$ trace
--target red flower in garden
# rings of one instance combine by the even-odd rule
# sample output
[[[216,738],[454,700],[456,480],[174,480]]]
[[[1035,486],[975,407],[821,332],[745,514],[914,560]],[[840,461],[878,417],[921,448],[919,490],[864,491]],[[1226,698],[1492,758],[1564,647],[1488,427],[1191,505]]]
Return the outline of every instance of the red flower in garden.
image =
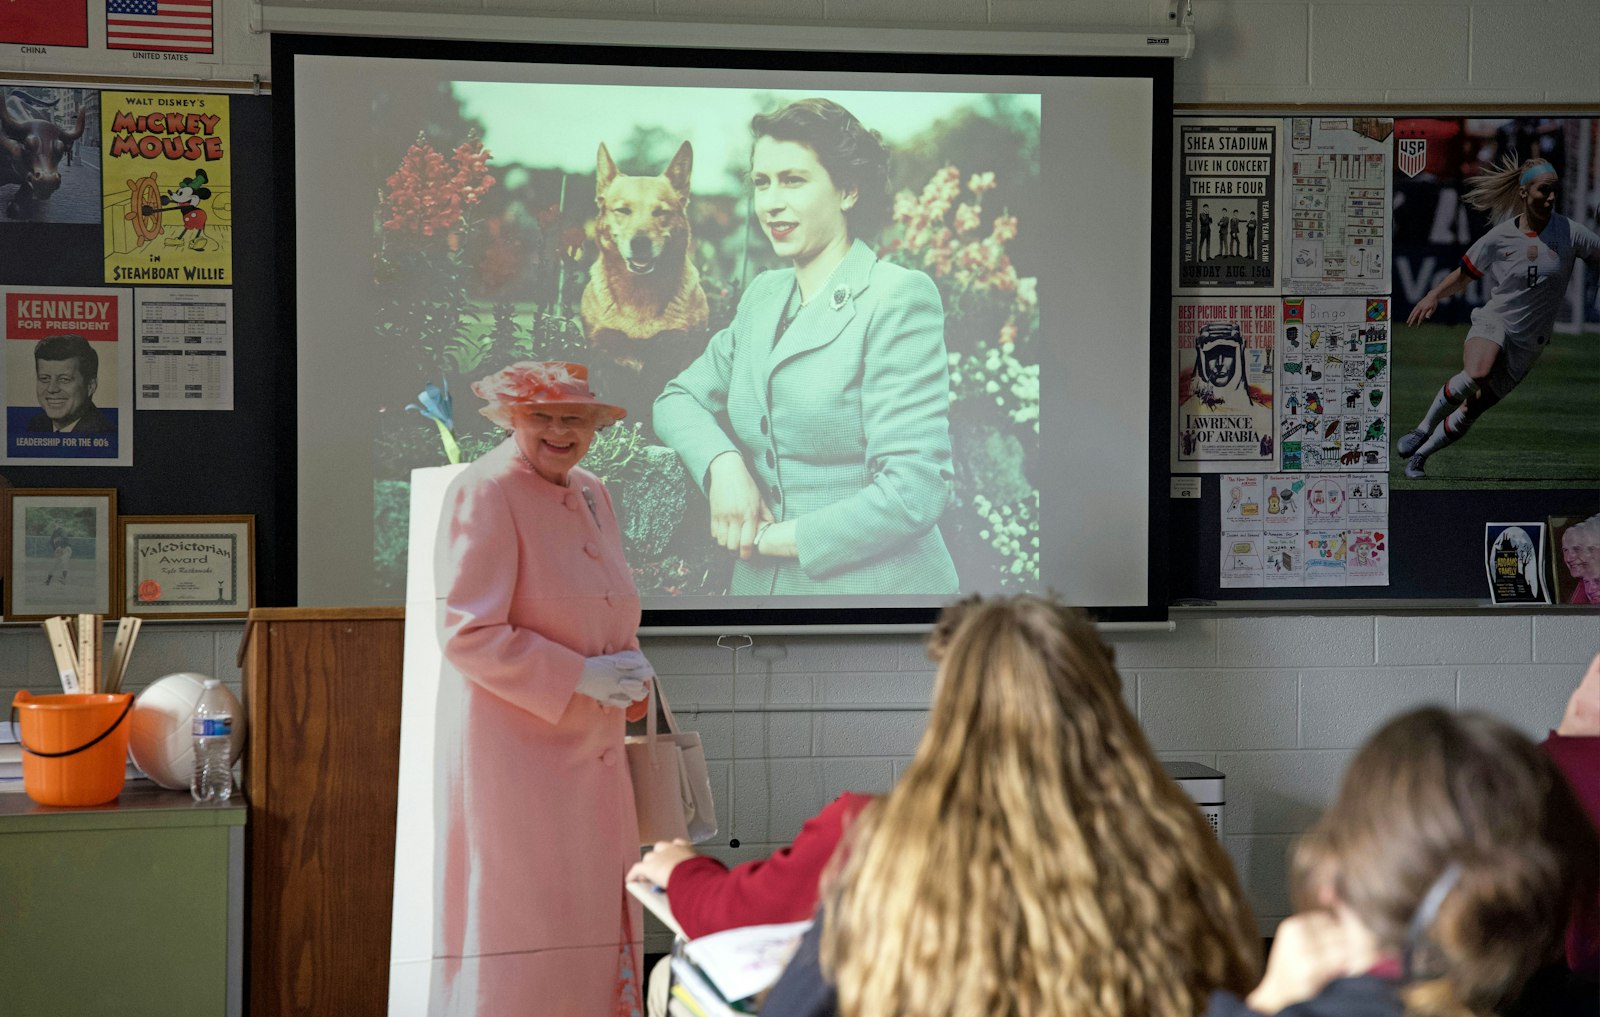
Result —
[[[495,182],[485,169],[490,155],[474,137],[456,147],[449,160],[433,149],[424,136],[420,135],[402,159],[400,166],[387,180],[388,193],[384,199],[388,217],[383,224],[386,229],[425,236],[451,232],[460,226],[465,210],[476,204]]]

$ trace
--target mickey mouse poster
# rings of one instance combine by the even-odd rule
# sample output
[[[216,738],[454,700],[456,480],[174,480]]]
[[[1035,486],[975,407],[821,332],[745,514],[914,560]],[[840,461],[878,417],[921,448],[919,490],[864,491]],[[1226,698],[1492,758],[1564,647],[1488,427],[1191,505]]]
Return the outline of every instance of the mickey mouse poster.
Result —
[[[231,285],[233,206],[228,96],[190,93],[123,92],[101,92],[105,258],[105,281],[123,284],[154,284],[170,286]]]

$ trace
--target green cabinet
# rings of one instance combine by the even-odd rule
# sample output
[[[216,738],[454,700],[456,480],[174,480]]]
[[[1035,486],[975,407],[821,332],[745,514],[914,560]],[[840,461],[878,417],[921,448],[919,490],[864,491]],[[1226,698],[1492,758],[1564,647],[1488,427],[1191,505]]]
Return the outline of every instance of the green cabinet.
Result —
[[[0,793],[0,1013],[46,1017],[113,1015],[120,1017],[236,1017],[241,1013],[243,938],[243,832],[247,811],[239,793],[225,805],[196,805],[186,791],[171,791],[132,781],[117,800],[104,806],[72,809],[38,806],[24,794]]]

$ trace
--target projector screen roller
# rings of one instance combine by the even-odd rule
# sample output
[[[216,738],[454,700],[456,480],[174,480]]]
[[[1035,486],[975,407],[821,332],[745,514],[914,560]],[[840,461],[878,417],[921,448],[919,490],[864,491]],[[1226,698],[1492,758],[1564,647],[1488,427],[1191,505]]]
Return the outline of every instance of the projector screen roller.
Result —
[[[481,457],[507,438],[481,411],[472,384],[520,360],[580,363],[599,398],[629,411],[624,421],[601,432],[583,462],[612,493],[649,626],[922,624],[958,593],[1051,590],[1114,621],[1165,617],[1165,588],[1151,566],[1163,474],[1150,452],[1163,404],[1168,291],[1163,275],[1169,166],[1170,63],[1161,61],[493,46],[275,37],[275,88],[289,110],[280,165],[293,216],[299,478],[299,599],[302,606],[401,603],[410,470]],[[713,516],[742,482],[776,541],[745,560],[719,544]],[[811,139],[803,117],[753,131],[751,122],[802,101],[875,134],[845,147]],[[825,282],[801,293],[794,268],[840,235],[850,252]]]

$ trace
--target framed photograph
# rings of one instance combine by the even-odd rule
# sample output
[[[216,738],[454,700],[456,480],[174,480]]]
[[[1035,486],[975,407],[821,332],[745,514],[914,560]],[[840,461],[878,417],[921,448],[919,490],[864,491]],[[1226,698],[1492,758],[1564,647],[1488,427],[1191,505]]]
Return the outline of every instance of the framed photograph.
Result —
[[[171,617],[244,617],[254,603],[254,515],[196,515],[192,516],[125,516],[120,523],[122,556],[121,609],[127,615]]]
[[[1600,514],[1588,515],[1581,513],[1548,517],[1547,522],[1551,536],[1551,565],[1555,602],[1560,604],[1589,605],[1600,604]]]
[[[11,559],[4,587],[4,616],[9,620],[35,620],[63,614],[91,613],[116,617],[118,605],[112,592],[117,588],[117,555],[113,541],[117,530],[115,489],[12,489],[9,493]]]

